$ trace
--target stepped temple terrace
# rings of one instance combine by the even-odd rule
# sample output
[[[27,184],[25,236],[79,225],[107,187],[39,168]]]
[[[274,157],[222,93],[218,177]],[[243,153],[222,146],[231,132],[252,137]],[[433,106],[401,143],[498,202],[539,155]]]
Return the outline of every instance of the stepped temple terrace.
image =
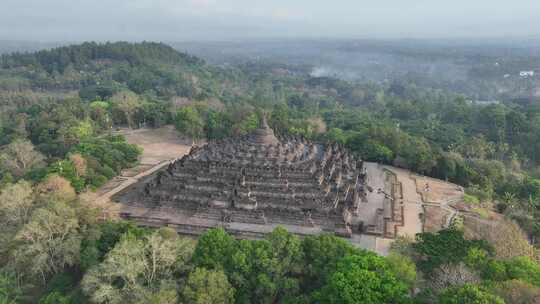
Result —
[[[280,225],[299,235],[331,233],[348,239],[362,247],[383,251],[396,236],[404,234],[412,235],[423,231],[425,197],[429,195],[425,187],[431,182],[434,188],[437,181],[419,181],[408,171],[365,162],[351,154],[340,145],[316,143],[297,136],[276,136],[263,118],[260,128],[245,137],[212,141],[201,147],[192,147],[188,154],[125,189],[112,198],[122,206],[120,216],[146,226],[169,226],[183,234],[198,235],[210,228],[221,227],[241,238],[259,238]],[[447,184],[453,191],[458,186]]]

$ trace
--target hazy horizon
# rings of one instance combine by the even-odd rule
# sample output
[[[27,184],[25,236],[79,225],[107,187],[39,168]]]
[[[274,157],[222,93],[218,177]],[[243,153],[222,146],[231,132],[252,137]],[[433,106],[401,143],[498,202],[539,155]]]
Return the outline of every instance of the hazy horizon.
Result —
[[[2,0],[4,9],[0,15],[0,40],[31,41],[51,41],[116,40],[199,41],[222,41],[256,39],[334,38],[339,39],[465,39],[484,38],[505,39],[540,38],[540,2],[531,0],[512,2],[498,0],[454,1],[449,5],[427,0],[416,0],[406,1],[384,0],[376,2],[360,0],[344,0],[336,2],[299,0],[293,1],[275,0],[271,2],[240,0],[231,1],[207,0],[121,0],[112,3],[102,0],[81,0],[76,3],[66,0]]]

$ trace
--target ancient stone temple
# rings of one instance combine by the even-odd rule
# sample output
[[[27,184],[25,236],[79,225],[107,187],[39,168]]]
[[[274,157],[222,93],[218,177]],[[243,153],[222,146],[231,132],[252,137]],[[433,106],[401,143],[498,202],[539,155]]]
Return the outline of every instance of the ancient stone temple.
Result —
[[[276,136],[264,119],[259,129],[244,137],[212,141],[201,147],[193,147],[189,153],[162,170],[144,179],[116,196],[115,200],[123,204],[121,216],[134,220],[141,224],[151,226],[169,226],[184,234],[200,234],[209,228],[221,227],[241,237],[258,238],[280,225],[299,235],[306,235],[326,232],[349,238],[361,235],[373,235],[391,239],[396,236],[397,227],[403,225],[403,208],[395,199],[396,184],[379,170],[377,174],[368,174],[371,170],[359,159],[337,144],[328,145],[312,142],[297,136]]]

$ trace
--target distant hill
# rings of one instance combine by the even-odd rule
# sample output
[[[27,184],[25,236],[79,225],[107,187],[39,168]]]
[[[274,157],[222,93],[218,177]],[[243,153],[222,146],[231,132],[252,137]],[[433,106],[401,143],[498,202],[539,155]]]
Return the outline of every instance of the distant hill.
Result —
[[[103,60],[124,61],[134,65],[143,63],[158,62],[176,64],[180,63],[196,65],[197,64],[205,64],[201,59],[187,54],[178,52],[171,47],[162,43],[148,42],[136,43],[122,42],[106,43],[86,42],[82,44],[55,48],[48,50],[43,50],[31,53],[14,53],[0,57],[3,68],[24,67],[40,67],[50,73],[55,72],[63,73],[68,66],[72,65],[77,68],[81,68],[91,63],[96,60]]]
[[[28,53],[15,53],[0,55],[0,90],[74,90],[114,90],[126,88],[140,94],[145,93],[163,97],[180,96],[201,98],[218,94],[224,90],[217,87],[224,71],[206,64],[204,60],[176,50],[166,44],[150,42],[135,43],[123,42],[107,43],[85,42],[85,43]]]

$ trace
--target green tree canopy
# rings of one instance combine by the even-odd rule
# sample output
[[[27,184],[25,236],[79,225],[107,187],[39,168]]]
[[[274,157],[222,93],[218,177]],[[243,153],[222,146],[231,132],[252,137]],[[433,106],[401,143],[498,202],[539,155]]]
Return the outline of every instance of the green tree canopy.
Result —
[[[320,292],[316,293],[315,297],[321,303],[341,303],[345,304],[350,303],[364,304],[393,303],[407,303],[409,302],[407,285],[398,280],[383,257],[378,256],[373,253],[363,252],[355,255],[348,256],[338,263],[336,270],[330,277],[327,283]]]
[[[228,304],[234,302],[234,288],[229,283],[225,274],[222,270],[208,270],[204,268],[196,268],[188,277],[182,291],[183,298],[186,304]]]
[[[204,122],[200,114],[196,108],[192,106],[186,106],[179,109],[176,114],[174,118],[175,125],[178,131],[196,140],[202,138],[204,129]]]
[[[450,288],[443,292],[439,297],[439,303],[442,304],[505,304],[504,300],[499,297],[488,292],[477,286],[468,284],[458,287]]]
[[[315,236],[309,236],[304,239],[302,243],[302,246],[304,254],[304,260],[305,288],[314,289],[321,287],[335,270],[339,261],[346,256],[357,253],[357,249],[352,246],[349,242],[335,236],[326,234]]]
[[[457,264],[465,260],[469,253],[470,248],[479,248],[491,252],[492,248],[485,240],[468,240],[464,238],[462,231],[454,229],[446,229],[435,233],[423,233],[416,235],[417,242],[412,245],[419,257],[418,267],[424,272],[429,273],[441,265],[446,264]]]

